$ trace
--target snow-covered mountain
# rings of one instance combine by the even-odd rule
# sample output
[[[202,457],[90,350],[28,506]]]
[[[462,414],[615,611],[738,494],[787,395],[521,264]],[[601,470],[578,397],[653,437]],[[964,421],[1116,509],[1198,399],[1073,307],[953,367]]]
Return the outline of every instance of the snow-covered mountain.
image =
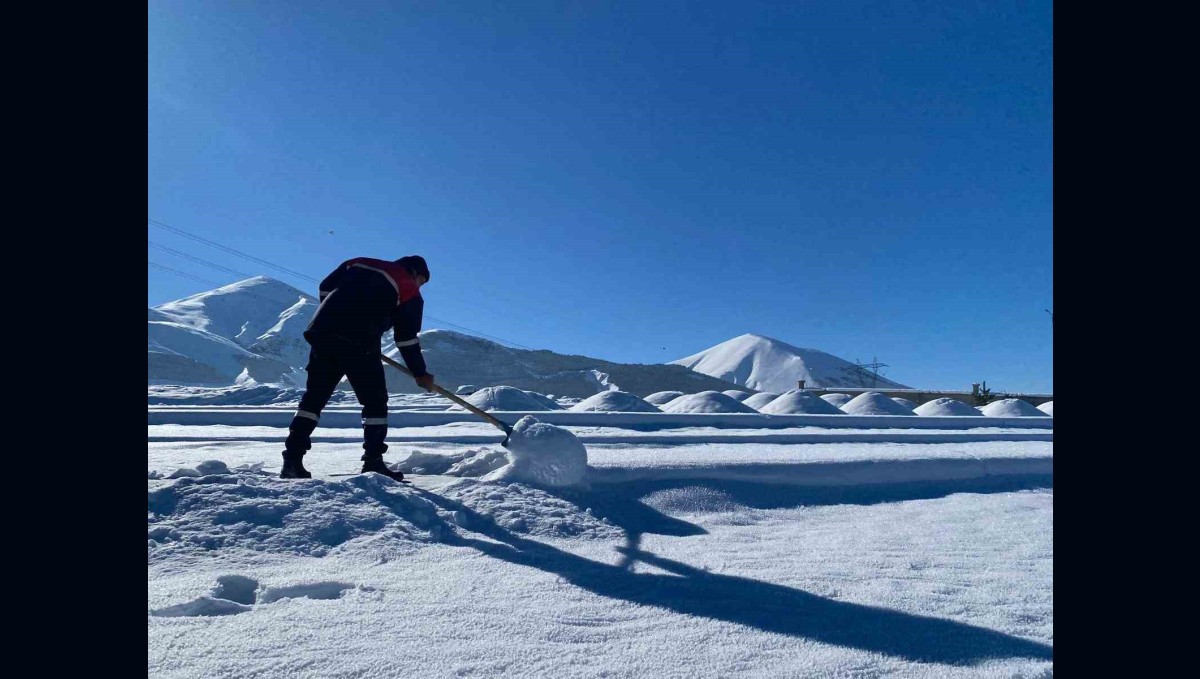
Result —
[[[153,384],[224,385],[249,378],[261,383],[287,381],[286,376],[307,362],[307,346],[301,335],[318,305],[315,297],[270,277],[259,276],[148,309],[148,383]]]
[[[303,387],[309,346],[301,336],[317,308],[316,298],[270,277],[259,276],[149,309],[148,383],[221,386],[240,381]],[[659,364],[621,364],[590,357],[511,348],[478,337],[445,330],[427,330],[420,334],[424,356],[438,383],[453,390],[457,385],[470,384],[480,387],[505,385],[546,394],[582,398],[601,392],[620,390],[642,395],[664,390],[676,390],[688,393],[729,390],[731,384],[680,366]],[[414,393],[419,391],[412,379],[390,368],[385,371],[390,392]],[[382,336],[385,353],[400,360],[389,331]]]
[[[745,334],[671,363],[738,385],[761,391],[785,392],[796,388],[798,380],[806,380],[806,387],[820,388],[839,387],[871,387],[903,389],[908,387],[882,377],[876,378],[867,371],[848,361],[816,349],[800,348],[772,338],[754,334]]]

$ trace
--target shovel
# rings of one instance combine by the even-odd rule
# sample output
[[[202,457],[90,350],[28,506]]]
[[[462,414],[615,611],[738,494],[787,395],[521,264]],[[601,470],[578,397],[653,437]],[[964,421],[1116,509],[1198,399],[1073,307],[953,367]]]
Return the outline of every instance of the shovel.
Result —
[[[500,446],[507,447],[513,428],[470,403],[443,388],[435,383],[431,386],[431,390],[438,393],[477,415],[503,431],[506,435]],[[381,359],[386,363],[412,377],[412,373],[405,367],[398,362],[385,355],[381,355]]]

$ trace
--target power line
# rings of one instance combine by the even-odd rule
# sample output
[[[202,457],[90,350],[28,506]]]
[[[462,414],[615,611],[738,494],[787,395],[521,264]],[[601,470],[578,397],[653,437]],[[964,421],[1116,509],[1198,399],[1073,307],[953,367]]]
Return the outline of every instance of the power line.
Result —
[[[168,267],[162,265],[152,261],[148,260],[149,267],[173,273],[182,277],[186,278],[206,284],[220,286],[220,284]]]
[[[204,238],[148,217],[148,223],[253,262],[314,282],[319,283],[319,279],[294,271],[240,251]],[[533,348],[511,341],[507,340],[464,326],[452,323],[428,314],[423,314],[426,319],[505,344],[529,350]],[[148,241],[150,245],[223,271],[246,277],[250,276],[165,247]],[[214,285],[218,284],[203,280],[159,265],[154,265],[158,268],[171,271],[187,277]]]
[[[214,269],[246,278],[251,278],[251,275],[231,269],[197,257],[163,246],[152,241],[148,241],[148,245],[181,257],[207,266]]]
[[[303,279],[320,283],[318,279],[274,264],[262,259],[212,241],[150,218],[148,218],[148,223],[226,252],[242,258]]]

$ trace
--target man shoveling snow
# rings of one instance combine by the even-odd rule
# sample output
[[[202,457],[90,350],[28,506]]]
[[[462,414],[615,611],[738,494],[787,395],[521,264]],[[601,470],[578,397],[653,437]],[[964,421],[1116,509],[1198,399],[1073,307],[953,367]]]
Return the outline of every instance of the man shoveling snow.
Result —
[[[307,372],[306,389],[290,426],[285,445],[281,478],[312,478],[301,459],[311,447],[311,435],[318,423],[321,412],[342,378],[347,377],[361,405],[364,434],[363,472],[377,472],[399,481],[404,475],[389,469],[382,459],[386,446],[388,397],[381,358],[381,338],[389,326],[393,329],[395,343],[417,384],[428,391],[434,383],[434,376],[427,371],[417,336],[422,324],[423,302],[419,288],[429,280],[429,269],[423,257],[413,255],[393,261],[365,258],[351,259],[341,264],[319,284],[320,305],[303,336],[311,346]]]

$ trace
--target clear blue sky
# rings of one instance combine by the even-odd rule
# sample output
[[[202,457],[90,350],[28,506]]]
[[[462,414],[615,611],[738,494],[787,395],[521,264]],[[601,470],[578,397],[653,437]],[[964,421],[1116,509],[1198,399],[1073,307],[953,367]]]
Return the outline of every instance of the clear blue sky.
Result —
[[[749,331],[852,359],[885,361],[884,375],[915,387],[958,389],[985,379],[993,389],[1052,391],[1052,130],[1052,6],[1050,2],[392,2],[185,2],[150,2],[148,18],[148,217],[318,279],[347,257],[423,254],[431,266],[427,314],[529,347],[642,363],[672,361]],[[239,272],[270,275],[314,294],[315,285],[148,224],[148,240]],[[148,267],[148,304],[152,306],[216,286]],[[224,285],[240,277],[149,246],[149,261]]]

